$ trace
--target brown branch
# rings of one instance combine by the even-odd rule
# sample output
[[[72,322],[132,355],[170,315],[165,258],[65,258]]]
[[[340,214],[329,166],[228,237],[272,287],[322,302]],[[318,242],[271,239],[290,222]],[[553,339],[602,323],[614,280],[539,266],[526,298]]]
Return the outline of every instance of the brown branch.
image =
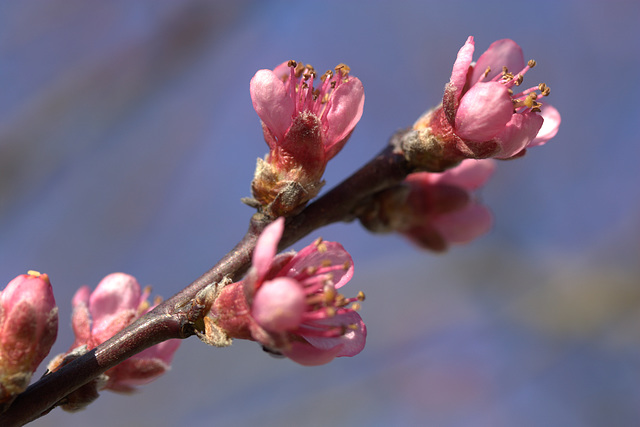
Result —
[[[184,289],[91,351],[39,380],[18,396],[9,409],[0,416],[0,425],[7,427],[23,425],[49,412],[67,395],[119,363],[153,345],[172,338],[185,338],[194,334],[192,303],[197,293],[209,285],[220,281],[227,276],[234,280],[239,280],[249,268],[253,251],[258,237],[270,219],[258,213],[252,217],[248,231],[240,242],[212,268]],[[279,249],[285,249],[315,230],[331,223],[354,220],[354,210],[371,194],[401,182],[412,169],[402,155],[395,154],[391,145],[351,176],[311,204],[298,214],[288,219]]]

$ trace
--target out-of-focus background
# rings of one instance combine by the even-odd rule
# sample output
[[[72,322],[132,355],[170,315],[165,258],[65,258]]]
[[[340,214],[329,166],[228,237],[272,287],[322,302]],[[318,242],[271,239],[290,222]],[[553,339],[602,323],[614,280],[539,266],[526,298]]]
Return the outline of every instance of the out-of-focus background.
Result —
[[[496,216],[491,234],[441,256],[422,252],[398,236],[370,235],[357,224],[329,226],[295,246],[300,249],[318,235],[341,242],[352,254],[357,272],[348,292],[365,291],[368,297],[361,312],[370,333],[362,354],[313,369],[269,357],[253,342],[236,342],[230,349],[209,348],[194,338],[183,343],[168,374],[131,397],[106,392],[84,412],[71,415],[57,409],[33,426],[170,426],[194,424],[218,426],[640,426],[640,184],[640,89],[640,3],[636,0],[590,0],[521,2],[355,1],[292,2],[285,1],[121,0],[26,0],[0,3],[0,286],[32,268],[50,274],[60,309],[60,337],[51,354],[63,353],[71,343],[70,298],[81,284],[96,285],[108,272],[126,271],[167,298],[204,272],[242,237],[252,210],[238,201],[248,193],[256,158],[267,152],[249,95],[249,80],[256,71],[295,58],[323,70],[345,61],[365,85],[365,113],[350,141],[326,171],[327,188],[337,183],[379,150],[395,130],[410,125],[423,111],[439,103],[456,54],[468,35],[475,35],[477,55],[498,38],[514,38],[539,65],[525,77],[529,86],[545,81],[551,88],[550,102],[563,114],[558,137],[517,161],[503,162],[481,196]]]

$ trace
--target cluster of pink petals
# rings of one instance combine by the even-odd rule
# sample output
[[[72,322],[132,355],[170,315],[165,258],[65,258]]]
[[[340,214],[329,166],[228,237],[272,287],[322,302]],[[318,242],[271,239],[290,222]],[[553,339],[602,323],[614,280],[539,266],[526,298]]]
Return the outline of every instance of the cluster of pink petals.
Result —
[[[273,71],[264,69],[257,72],[250,82],[250,92],[254,108],[262,121],[265,139],[270,148],[270,157],[281,159],[292,157],[295,162],[301,165],[324,169],[326,162],[332,158],[341,150],[363,113],[364,91],[361,81],[357,78],[349,76],[349,68],[344,65],[337,66],[334,71],[327,71],[321,78],[321,82],[318,88],[313,87],[318,75],[310,65],[304,66],[293,61],[288,61],[276,67]]]
[[[264,160],[258,159],[255,175],[251,185],[253,198],[249,202],[272,218],[289,215],[296,211],[317,195],[323,184],[322,177],[328,161],[342,149],[362,115],[364,100],[364,90],[360,80],[349,75],[349,68],[343,64],[335,67],[335,72],[328,71],[318,79],[316,72],[309,64],[305,66],[289,60],[272,70],[259,70],[251,80],[250,89],[253,105],[262,121],[263,134],[270,150]],[[321,81],[317,88],[313,87],[317,80]]]
[[[284,228],[284,219],[280,218],[265,228],[258,241],[253,257],[252,267],[244,280],[225,287],[212,308],[213,320],[231,337],[251,339],[260,343],[271,352],[281,354],[303,365],[323,365],[337,357],[357,355],[364,348],[366,337],[366,326],[355,310],[363,297],[362,293],[356,298],[346,298],[336,291],[352,278],[353,266],[351,257],[339,243],[318,240],[297,253],[288,253],[277,255],[277,246]]]
[[[32,374],[49,352],[57,337],[58,319],[58,312],[48,275],[29,270],[28,274],[20,275],[13,279],[0,294],[0,404],[11,400],[14,395],[24,390],[28,384]]]
[[[467,243],[488,232],[492,224],[492,215],[487,208],[475,200],[472,193],[485,184],[495,169],[494,162],[490,159],[479,160],[466,159],[458,166],[441,173],[433,173],[423,172],[411,174],[404,181],[409,187],[409,194],[407,204],[410,214],[409,227],[403,230],[404,234],[419,245],[432,250],[444,250],[451,244],[462,244]]]
[[[460,152],[470,157],[480,158],[489,156],[501,159],[513,158],[524,154],[527,148],[544,144],[556,135],[561,120],[559,112],[548,104],[539,102],[539,95],[547,96],[550,90],[543,84],[529,88],[514,94],[514,88],[520,85],[526,72],[535,64],[535,60],[525,64],[522,49],[513,40],[504,39],[494,42],[473,65],[474,39],[470,36],[458,53],[449,82],[445,88],[442,106],[423,117],[416,123],[415,128],[431,127],[431,132],[445,139],[452,138]]]
[[[150,292],[148,288],[143,292],[135,277],[122,273],[114,273],[105,277],[92,293],[88,286],[81,287],[74,296],[72,302],[73,307],[72,322],[75,339],[72,349],[85,345],[89,350],[102,343],[127,326],[152,308],[147,300]],[[168,370],[174,354],[180,344],[180,340],[168,340],[153,346],[135,355],[106,372],[108,379],[105,388],[115,391],[132,391],[134,386],[150,382]]]

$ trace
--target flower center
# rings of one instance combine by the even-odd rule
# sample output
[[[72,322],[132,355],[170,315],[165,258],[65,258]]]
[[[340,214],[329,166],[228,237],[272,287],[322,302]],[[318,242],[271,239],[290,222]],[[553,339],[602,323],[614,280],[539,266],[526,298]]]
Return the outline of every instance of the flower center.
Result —
[[[321,83],[318,88],[314,88],[314,80],[318,76],[313,66],[309,64],[304,65],[293,60],[289,60],[288,64],[290,71],[289,76],[284,75],[283,80],[289,85],[288,88],[291,98],[295,101],[295,110],[296,114],[306,110],[314,113],[322,122],[329,110],[331,98],[334,92],[341,84],[349,81],[349,74],[350,68],[344,64],[339,64],[333,69],[336,71],[328,70],[320,77]]]
[[[527,89],[517,94],[513,94],[513,86],[519,86],[523,83],[525,74],[532,68],[536,66],[536,60],[529,60],[526,66],[519,72],[514,74],[508,70],[505,65],[501,73],[494,77],[491,81],[499,81],[507,87],[511,96],[515,111],[520,113],[529,110],[533,112],[540,112],[541,103],[537,101],[539,96],[548,96],[550,93],[550,89],[545,83],[541,83],[536,86]],[[481,81],[492,71],[488,67],[479,81]]]
[[[335,274],[346,272],[352,266],[348,260],[343,263],[334,263],[330,258],[320,258],[317,265],[308,267],[297,277],[305,292],[306,309],[302,317],[302,323],[300,329],[306,335],[311,335],[327,337],[339,337],[352,330],[358,329],[356,324],[337,324],[327,325],[322,321],[350,312],[359,310],[365,298],[364,292],[360,291],[355,297],[347,298],[336,290],[334,283]],[[319,256],[328,251],[326,245],[320,237],[314,242]]]

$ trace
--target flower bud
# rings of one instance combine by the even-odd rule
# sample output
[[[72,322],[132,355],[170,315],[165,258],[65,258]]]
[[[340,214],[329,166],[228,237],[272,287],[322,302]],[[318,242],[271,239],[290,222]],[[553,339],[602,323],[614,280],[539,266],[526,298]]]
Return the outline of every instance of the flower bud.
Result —
[[[0,294],[0,403],[7,403],[16,395],[26,389],[33,373],[49,352],[57,336],[58,318],[58,312],[48,276],[35,271],[30,271],[13,279]]]
[[[153,308],[147,300],[150,292],[148,287],[143,291],[134,277],[123,273],[112,273],[104,278],[93,292],[86,286],[81,287],[73,297],[72,327],[76,338],[67,356],[72,355],[79,348],[85,346],[89,351],[107,340]],[[105,372],[106,380],[98,384],[99,388],[122,392],[134,391],[134,386],[150,382],[168,370],[174,354],[181,341],[174,339],[157,344],[131,357]],[[50,370],[55,371],[65,362],[61,362],[50,366]],[[61,355],[57,360],[64,361],[66,355]],[[76,396],[77,400],[84,402],[83,398]]]
[[[472,193],[486,182],[494,170],[493,160],[488,159],[482,160],[466,159],[458,166],[441,173],[420,172],[411,174],[399,185],[385,190],[373,196],[370,205],[359,217],[362,224],[371,231],[381,233],[396,231],[403,234],[419,246],[434,251],[445,251],[449,245],[466,243],[487,232],[491,228],[492,218],[490,212],[474,198]]]

